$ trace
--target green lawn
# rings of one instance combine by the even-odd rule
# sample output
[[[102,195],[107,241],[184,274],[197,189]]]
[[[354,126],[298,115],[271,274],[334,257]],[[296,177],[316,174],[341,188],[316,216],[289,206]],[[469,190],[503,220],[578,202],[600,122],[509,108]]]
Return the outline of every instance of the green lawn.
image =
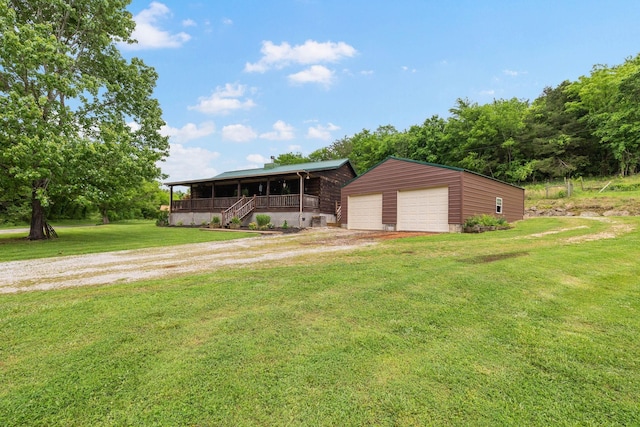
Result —
[[[386,241],[376,246],[347,253],[320,255],[289,266],[281,263],[223,270],[210,274],[124,284],[0,296],[0,419],[3,425],[191,425],[195,426],[312,425],[464,425],[565,426],[640,425],[640,364],[640,218],[615,218],[616,224],[577,218],[549,218],[522,221],[512,230],[473,235],[440,235]],[[582,239],[613,230],[624,231],[617,239]]]
[[[33,259],[66,255],[72,255],[165,246],[212,241],[236,239],[256,235],[248,233],[228,232],[214,232],[204,231],[197,228],[171,227],[156,227],[152,221],[129,221],[113,223],[109,225],[61,227],[56,229],[59,238],[43,241],[30,241],[26,240],[27,233],[18,233],[0,234],[0,262],[18,260]]]

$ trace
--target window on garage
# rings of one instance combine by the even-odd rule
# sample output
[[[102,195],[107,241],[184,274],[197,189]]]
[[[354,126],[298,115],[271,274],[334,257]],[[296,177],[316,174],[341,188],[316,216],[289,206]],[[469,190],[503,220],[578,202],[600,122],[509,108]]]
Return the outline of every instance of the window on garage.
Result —
[[[498,214],[502,214],[503,212],[503,201],[501,197],[496,197],[496,213]]]

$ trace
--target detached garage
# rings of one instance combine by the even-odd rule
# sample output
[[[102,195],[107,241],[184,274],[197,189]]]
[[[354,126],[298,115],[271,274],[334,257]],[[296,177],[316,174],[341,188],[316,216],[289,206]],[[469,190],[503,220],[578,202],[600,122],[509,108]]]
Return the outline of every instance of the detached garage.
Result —
[[[392,157],[384,161],[342,187],[342,224],[350,229],[443,232],[460,232],[465,219],[475,215],[488,214],[505,217],[509,222],[521,220],[524,214],[524,189],[463,169]]]

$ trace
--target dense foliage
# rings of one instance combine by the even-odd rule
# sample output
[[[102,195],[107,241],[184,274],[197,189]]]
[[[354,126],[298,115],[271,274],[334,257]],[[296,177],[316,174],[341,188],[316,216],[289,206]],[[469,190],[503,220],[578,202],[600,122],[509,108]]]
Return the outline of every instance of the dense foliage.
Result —
[[[106,2],[99,0],[0,0],[0,185],[3,190],[0,202],[0,216],[17,216],[28,214],[31,222],[30,240],[45,238],[43,230],[48,212],[57,200],[60,206],[70,200],[74,210],[96,207],[107,220],[109,212],[129,202],[132,190],[161,176],[156,163],[168,154],[168,141],[158,133],[163,123],[158,102],[152,96],[157,76],[156,72],[137,58],[127,61],[120,55],[116,42],[129,42],[135,23],[126,8],[128,0]]]
[[[422,161],[461,167],[509,182],[520,183],[574,176],[625,175],[636,173],[640,160],[640,56],[628,59],[621,65],[611,67],[600,65],[594,67],[590,75],[582,77],[576,82],[565,81],[554,87],[547,87],[539,97],[532,102],[519,99],[498,99],[483,105],[464,99],[458,99],[450,110],[451,116],[445,119],[436,115],[401,132],[390,125],[380,126],[374,131],[365,129],[355,135],[337,140],[327,147],[318,150],[305,157],[300,154],[288,153],[277,158],[280,163],[291,163],[332,159],[348,157],[361,174],[390,155]]]

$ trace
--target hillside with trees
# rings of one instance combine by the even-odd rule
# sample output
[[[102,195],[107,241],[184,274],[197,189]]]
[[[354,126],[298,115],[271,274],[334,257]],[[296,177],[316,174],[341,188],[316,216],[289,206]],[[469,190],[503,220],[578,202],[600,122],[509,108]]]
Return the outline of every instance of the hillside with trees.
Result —
[[[637,172],[640,156],[640,54],[616,66],[596,65],[588,76],[584,76],[573,82],[565,81],[554,87],[547,87],[535,101],[516,99],[498,99],[483,105],[464,99],[457,99],[447,118],[435,115],[401,132],[391,125],[380,126],[374,131],[365,129],[354,135],[337,140],[327,147],[317,150],[306,157],[299,153],[286,153],[276,159],[281,163],[324,160],[349,157],[360,174],[390,155],[433,163],[460,167],[512,183],[538,182],[566,177],[619,175],[624,176]]]

